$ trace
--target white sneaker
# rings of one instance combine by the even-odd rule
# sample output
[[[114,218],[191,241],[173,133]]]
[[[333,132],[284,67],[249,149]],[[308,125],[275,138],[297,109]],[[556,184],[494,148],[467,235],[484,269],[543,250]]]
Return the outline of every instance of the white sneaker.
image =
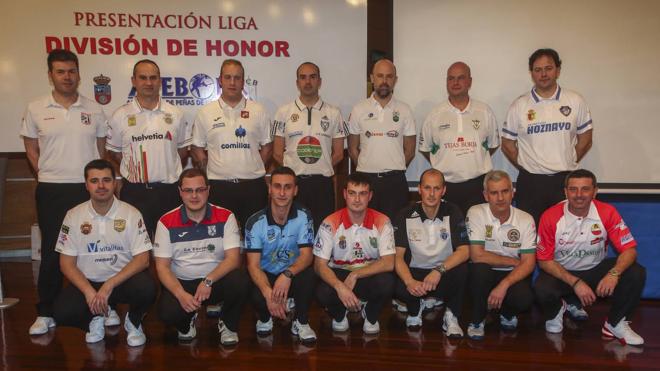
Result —
[[[644,343],[644,339],[631,329],[629,325],[631,321],[626,321],[626,317],[623,317],[616,326],[613,326],[606,320],[602,328],[602,334],[608,337],[612,337],[618,339],[623,345],[642,346]]]
[[[268,321],[264,322],[257,320],[256,325],[256,331],[257,335],[262,336],[266,336],[271,334],[272,333],[273,325],[272,316]]]
[[[146,340],[146,336],[143,331],[142,325],[136,328],[129,318],[128,312],[125,317],[124,323],[124,327],[127,333],[127,343],[129,346],[136,347],[145,344]]]
[[[518,321],[517,316],[512,316],[512,318],[508,319],[502,315],[500,315],[500,321],[501,329],[503,330],[512,331],[516,330],[518,323]]]
[[[408,329],[417,329],[421,327],[422,325],[422,314],[425,307],[425,301],[424,299],[420,299],[420,307],[418,313],[415,315],[411,315],[413,314],[409,313],[406,319],[406,325]]]
[[[470,323],[468,326],[467,331],[467,337],[473,340],[481,340],[484,338],[485,334],[485,322],[483,321],[478,324]]]
[[[85,339],[87,343],[95,343],[103,340],[105,335],[104,318],[103,316],[96,316],[89,322],[89,331],[85,335]]]
[[[34,322],[29,329],[29,335],[41,335],[47,333],[49,329],[55,327],[56,325],[54,318],[50,317],[38,316]]]
[[[295,308],[295,302],[294,298],[287,298],[285,311],[288,313],[292,312]]]
[[[361,316],[362,316],[364,320],[363,327],[363,332],[370,335],[377,334],[380,332],[379,322],[378,320],[374,323],[372,323],[368,320],[366,315],[365,306],[363,306],[361,312]]]
[[[104,325],[109,327],[111,326],[115,326],[120,325],[121,321],[119,316],[117,312],[113,309],[110,309],[107,316],[104,319]]]
[[[223,321],[218,321],[218,329],[220,336],[220,341],[222,345],[227,346],[234,345],[240,341],[236,332],[232,331],[225,325]]]
[[[566,309],[566,303],[562,301],[562,305],[558,312],[554,318],[545,322],[545,327],[547,332],[552,333],[561,333],[563,330],[563,315]]]
[[[344,332],[349,330],[349,324],[346,313],[345,313],[342,320],[338,321],[334,319],[332,319],[332,330],[336,332]]]
[[[400,312],[401,313],[407,313],[408,311],[406,304],[396,299],[392,299],[392,304],[396,311]]]
[[[196,312],[191,319],[188,332],[184,333],[177,331],[178,333],[178,339],[182,341],[189,341],[193,340],[196,336],[196,329],[195,322],[198,314]]]
[[[452,311],[448,307],[445,311],[443,318],[443,323],[442,328],[448,338],[462,338],[464,334],[459,324],[457,317],[453,315]]]
[[[291,328],[291,333],[299,337],[300,341],[305,342],[313,342],[317,340],[316,335],[313,329],[307,324],[301,324],[297,319],[293,321]]]
[[[567,314],[568,312],[569,317],[575,321],[584,321],[588,320],[589,317],[587,312],[581,307],[579,307],[573,304],[569,304],[566,308]]]
[[[432,310],[443,305],[443,300],[433,297],[428,297],[423,300],[425,310]]]

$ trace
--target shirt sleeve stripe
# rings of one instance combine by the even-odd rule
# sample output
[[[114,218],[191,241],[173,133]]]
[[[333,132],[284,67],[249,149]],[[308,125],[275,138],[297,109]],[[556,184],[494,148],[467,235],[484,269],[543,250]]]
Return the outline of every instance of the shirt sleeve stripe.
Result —
[[[519,134],[510,131],[505,128],[502,128],[502,130],[503,132],[512,136],[517,137],[518,135]]]

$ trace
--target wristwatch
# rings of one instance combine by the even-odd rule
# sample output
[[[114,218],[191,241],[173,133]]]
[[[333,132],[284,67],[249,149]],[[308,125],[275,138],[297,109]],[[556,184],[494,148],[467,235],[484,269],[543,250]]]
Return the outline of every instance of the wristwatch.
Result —
[[[292,279],[294,276],[293,272],[291,270],[287,269],[283,271],[284,276],[290,279]]]
[[[206,276],[203,280],[204,285],[210,288],[212,287],[213,281],[207,277]]]
[[[441,263],[441,264],[434,268],[433,269],[441,274],[445,274],[447,270],[444,264],[445,263]]]
[[[615,269],[612,269],[608,271],[608,274],[615,277],[619,277],[620,276],[620,272],[619,271]]]

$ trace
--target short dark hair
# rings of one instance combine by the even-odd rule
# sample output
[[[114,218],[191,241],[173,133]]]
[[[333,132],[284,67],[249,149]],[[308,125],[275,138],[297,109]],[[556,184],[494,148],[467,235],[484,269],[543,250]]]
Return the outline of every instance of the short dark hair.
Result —
[[[89,170],[93,169],[98,170],[110,169],[113,180],[116,176],[114,166],[108,161],[104,159],[95,159],[86,164],[84,168],[84,176],[86,181],[87,179]]]
[[[348,186],[348,184],[364,185],[368,186],[370,191],[372,188],[372,181],[370,177],[370,176],[365,173],[361,172],[354,172],[348,175],[347,181],[344,187],[345,190]]]
[[[428,174],[433,174],[438,175],[440,176],[442,180],[442,184],[445,185],[445,179],[444,175],[441,171],[434,168],[430,168],[426,170],[421,174],[419,184],[421,186],[423,182],[424,177]]]
[[[78,58],[74,53],[68,50],[62,49],[54,49],[48,54],[47,61],[48,71],[51,72],[53,68],[53,62],[66,62],[70,61],[75,63],[77,69],[79,69],[79,65]]]
[[[160,69],[156,62],[152,60],[148,59],[142,59],[135,63],[133,69],[133,77],[136,77],[136,70],[138,65],[144,63],[153,64],[151,65],[155,66],[158,72],[158,76],[160,77]]]
[[[209,182],[208,178],[206,174],[203,170],[196,168],[190,168],[185,170],[184,170],[180,175],[177,182],[178,187],[181,187],[184,178],[192,178],[200,176],[204,178],[205,185],[208,186]]]
[[[308,62],[304,62],[299,65],[296,71],[296,80],[297,80],[299,76],[299,72],[302,66],[306,65],[310,65],[314,67],[316,69],[317,75],[320,79],[321,75],[320,72],[320,68],[315,63],[307,61]]]
[[[564,183],[565,188],[567,188],[570,179],[583,178],[590,178],[592,181],[592,185],[597,188],[597,180],[595,174],[588,170],[584,169],[576,169],[578,170],[571,171],[566,177]]]
[[[297,177],[295,173],[290,167],[284,166],[280,166],[275,169],[271,174],[271,180],[276,175],[289,175],[293,177],[294,179],[294,184],[296,184],[297,186],[298,181]]]
[[[221,65],[220,72],[220,76],[222,76],[223,70],[227,65],[236,65],[240,67],[242,72],[243,78],[245,78],[245,71],[243,66],[241,62],[235,59],[225,59]]]
[[[562,62],[559,56],[558,52],[553,49],[549,48],[543,48],[535,51],[529,58],[529,70],[532,71],[534,62],[541,57],[544,56],[552,58],[557,68],[561,67]]]

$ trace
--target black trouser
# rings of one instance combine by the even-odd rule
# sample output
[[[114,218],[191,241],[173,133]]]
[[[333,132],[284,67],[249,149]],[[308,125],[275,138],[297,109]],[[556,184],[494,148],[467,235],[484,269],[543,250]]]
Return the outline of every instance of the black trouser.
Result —
[[[59,254],[55,252],[55,248],[63,220],[68,210],[89,199],[89,194],[85,188],[84,183],[47,183],[39,182],[36,188],[35,195],[38,224],[41,231],[41,259],[37,286],[39,299],[36,305],[38,316],[53,317],[53,303],[62,289],[62,276],[59,264]],[[68,226],[72,228],[79,228],[79,226]]]
[[[242,307],[248,295],[249,285],[249,279],[245,271],[239,269],[235,269],[213,284],[210,297],[202,303],[203,305],[219,303],[222,299],[223,303],[220,318],[230,330],[236,332],[239,324]],[[181,306],[177,299],[167,288],[163,287],[158,305],[159,316],[166,325],[172,325],[176,327],[179,332],[188,333],[190,322],[196,312],[186,312]],[[202,278],[192,280],[178,280],[187,293],[194,295]]]
[[[529,213],[534,219],[537,225],[539,225],[539,220],[543,212],[555,204],[565,199],[564,188],[564,183],[566,175],[568,175],[568,171],[561,172],[554,174],[533,174],[521,168],[516,183],[516,190],[515,195],[516,207]]]
[[[130,204],[139,210],[143,217],[146,228],[153,239],[158,220],[166,213],[180,206],[182,201],[179,195],[177,183],[170,184],[166,183],[132,183],[124,178],[120,194],[121,200]]]
[[[490,293],[511,271],[507,271],[493,270],[490,265],[483,263],[471,263],[469,270],[469,287],[472,300],[472,309],[471,322],[477,324],[483,321],[486,316],[488,309],[487,301]],[[508,288],[506,295],[502,303],[500,312],[505,318],[510,319],[514,316],[529,309],[533,303],[534,297],[531,285],[531,274],[530,276],[517,282]]]
[[[234,213],[242,231],[248,218],[256,212],[266,207],[268,199],[268,192],[266,183],[264,177],[259,178],[237,182],[218,180],[210,180],[211,187],[209,198],[209,202],[218,206],[228,209]]]
[[[622,273],[611,298],[612,302],[607,321],[614,326],[624,317],[629,320],[638,304],[646,279],[646,269],[636,262]],[[569,285],[541,270],[534,287],[537,300],[541,306],[545,320],[549,320],[555,317],[562,306],[561,299],[566,296],[575,295],[573,288]],[[594,293],[600,281],[616,263],[616,258],[606,258],[594,268],[582,271],[568,271],[581,279],[590,286]]]
[[[135,327],[139,327],[144,316],[156,299],[156,285],[154,280],[147,269],[134,275],[113,289],[108,301],[109,306],[116,308],[117,304],[129,304],[129,318]],[[54,308],[54,313],[55,319],[58,325],[77,327],[87,331],[89,328],[89,324],[95,315],[91,313],[84,294],[75,286],[71,284],[62,290],[55,303]],[[89,282],[97,291],[103,284],[103,282]]]
[[[463,182],[454,183],[446,182],[446,192],[443,198],[448,201],[457,205],[465,216],[470,207],[479,204],[486,202],[483,195],[483,182],[485,174]]]
[[[388,216],[393,221],[399,211],[407,205],[409,200],[409,193],[407,181],[405,175],[405,171],[401,170],[399,171],[392,171],[384,173],[365,173],[371,177],[372,184],[373,196],[369,203],[369,207],[381,212]]]
[[[308,324],[308,314],[312,299],[316,280],[316,276],[312,267],[309,267],[304,270],[293,277],[288,293],[288,297],[292,297],[295,301],[296,308],[295,311],[295,318],[302,324]],[[267,322],[271,317],[264,297],[257,286],[253,284],[251,299],[260,321]],[[268,272],[264,272],[268,278],[271,288],[279,276]]]
[[[298,193],[296,199],[299,203],[308,208],[312,214],[314,225],[314,230],[317,231],[324,218],[334,212],[335,208],[335,196],[332,178],[321,175],[315,175],[309,176],[303,175],[298,177]]]
[[[394,275],[390,272],[384,272],[367,277],[358,279],[353,291],[358,298],[367,302],[365,309],[367,318],[371,323],[375,323],[378,319],[384,304],[391,299],[394,283]],[[346,313],[346,308],[338,297],[336,290],[325,282],[321,280],[317,288],[317,297],[322,306],[327,308],[329,314],[335,321],[341,321],[344,317]],[[339,280],[344,281],[351,271],[337,268],[331,268]]]
[[[435,290],[429,293],[428,296],[440,298],[445,302],[447,306],[456,317],[460,317],[463,305],[465,288],[468,276],[468,268],[467,263],[462,263],[443,274],[438,285]],[[405,302],[410,315],[414,315],[420,312],[420,298],[413,295],[408,291],[404,282],[398,277],[395,289],[395,295],[397,299]],[[409,268],[411,274],[415,280],[422,281],[431,271],[431,269],[413,268]]]

